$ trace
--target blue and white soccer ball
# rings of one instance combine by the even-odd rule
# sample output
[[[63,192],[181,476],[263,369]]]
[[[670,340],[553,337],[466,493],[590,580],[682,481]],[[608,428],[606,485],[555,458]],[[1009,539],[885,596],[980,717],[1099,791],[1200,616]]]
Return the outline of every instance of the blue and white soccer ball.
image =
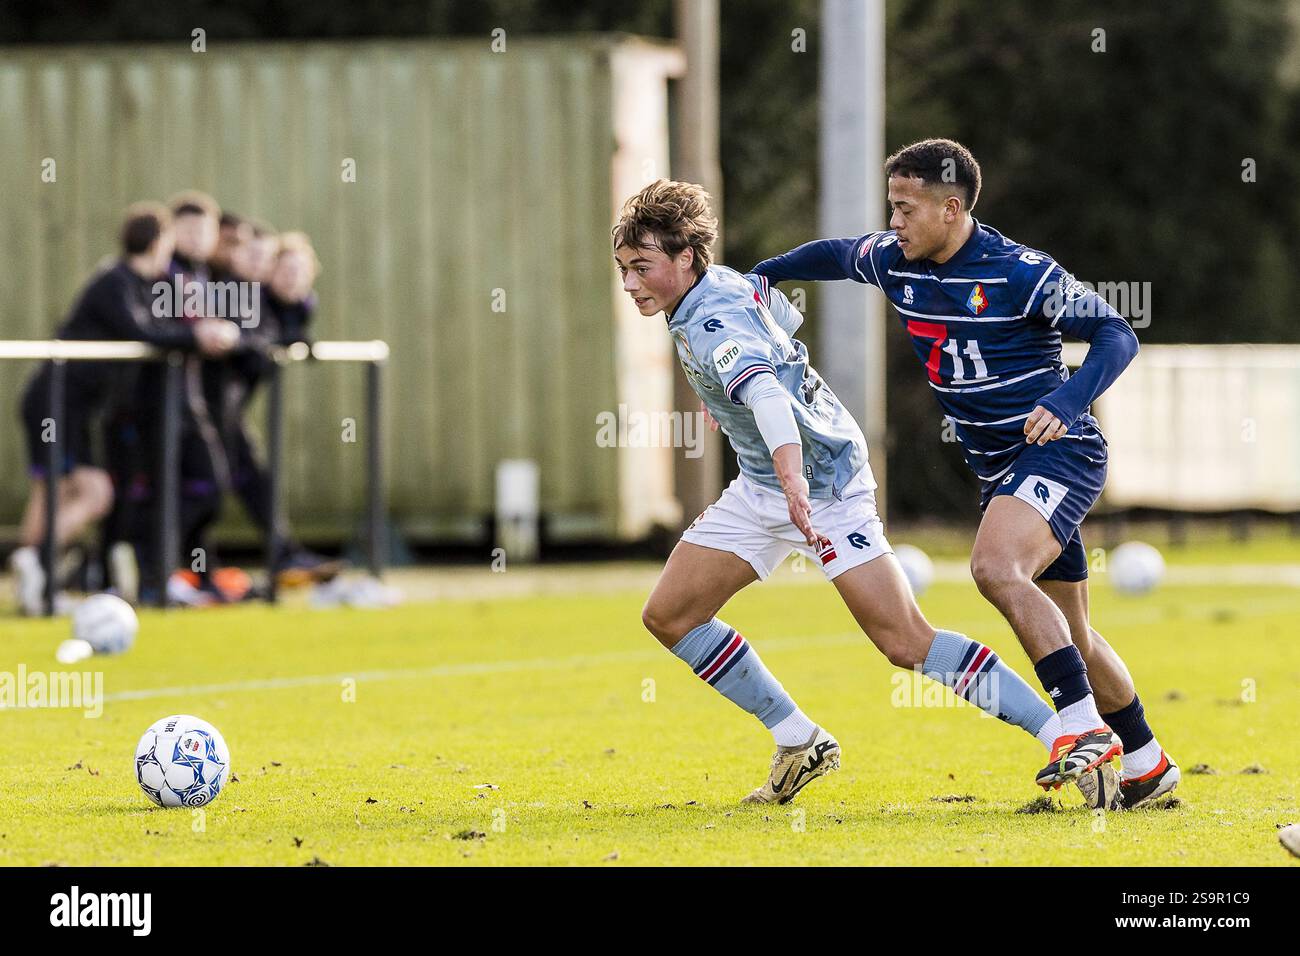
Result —
[[[1154,547],[1144,542],[1132,541],[1119,545],[1109,556],[1109,571],[1111,583],[1116,590],[1127,595],[1142,595],[1153,589],[1164,576],[1165,563],[1161,553]]]
[[[912,590],[914,596],[919,597],[928,589],[934,578],[934,568],[931,559],[920,548],[907,544],[901,544],[894,547],[895,555]]]
[[[96,654],[115,654],[124,652],[131,647],[138,631],[139,623],[136,613],[129,603],[114,594],[102,593],[90,596],[75,607],[72,614],[73,639],[87,642]]]
[[[165,807],[201,807],[216,798],[230,776],[230,753],[222,736],[210,723],[189,715],[173,715],[158,721],[145,732],[136,749],[135,764],[137,783],[154,804]]]

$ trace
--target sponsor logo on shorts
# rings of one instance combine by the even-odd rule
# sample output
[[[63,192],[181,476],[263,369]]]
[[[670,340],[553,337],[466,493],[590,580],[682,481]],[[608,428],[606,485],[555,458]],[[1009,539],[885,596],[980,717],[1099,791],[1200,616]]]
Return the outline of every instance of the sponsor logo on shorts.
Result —
[[[1042,514],[1045,519],[1049,519],[1069,491],[1068,487],[1051,479],[1031,474],[1025,477],[1014,492],[1014,496],[1027,502]]]
[[[848,537],[849,543],[856,549],[870,548],[870,543],[862,533],[858,532],[853,532]]]

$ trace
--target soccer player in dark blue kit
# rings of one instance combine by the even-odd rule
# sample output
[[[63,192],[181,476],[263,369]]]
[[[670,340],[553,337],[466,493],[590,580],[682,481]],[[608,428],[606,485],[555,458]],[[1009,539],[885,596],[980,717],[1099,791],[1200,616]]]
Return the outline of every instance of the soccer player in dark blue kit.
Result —
[[[1006,238],[971,217],[981,184],[980,167],[965,147],[951,140],[929,139],[904,148],[886,160],[891,229],[854,238],[814,241],[759,264],[752,271],[773,281],[851,279],[880,287],[901,318],[934,392],[963,449],[966,462],[980,481],[982,518],[971,557],[971,572],[981,592],[1011,624],[1060,716],[1063,730],[1036,782],[1047,790],[1123,755],[1122,804],[1129,809],[1149,803],[1177,786],[1180,770],[1157,743],[1124,662],[1088,621],[1087,557],[1078,527],[1101,493],[1107,469],[1107,444],[1088,408],[1136,356],[1139,341],[1123,317],[1047,255]],[[1061,332],[1091,343],[1085,362],[1072,377],[1061,360]]]

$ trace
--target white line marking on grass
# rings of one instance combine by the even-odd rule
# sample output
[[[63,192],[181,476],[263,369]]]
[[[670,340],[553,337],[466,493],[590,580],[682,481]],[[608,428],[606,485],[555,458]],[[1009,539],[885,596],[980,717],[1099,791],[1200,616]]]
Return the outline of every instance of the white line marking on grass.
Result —
[[[107,694],[101,699],[108,702],[331,685],[350,679],[359,682],[375,682],[465,676],[538,670],[560,670],[634,662],[661,660],[668,651],[650,645],[647,649],[564,657],[451,664],[420,668],[404,668],[317,675],[290,676],[198,685],[137,689]],[[1202,617],[1208,618],[1228,607],[1239,620],[1287,610],[1294,605],[1294,596],[1280,595],[1275,597],[1253,600],[1248,608],[1239,610],[1231,607],[1230,602],[1208,601],[1181,603],[1180,608],[1185,617],[1184,624],[1190,626]],[[815,648],[859,645],[872,650],[872,645],[863,633],[855,631],[835,634],[774,637],[760,640],[756,643],[764,654]],[[1137,626],[1164,621],[1168,614],[1162,606],[1143,603],[1129,608],[1110,607],[1095,624],[1105,633],[1112,626]],[[973,621],[943,622],[962,633],[977,633],[990,627],[1006,628],[1001,622]]]
[[[201,685],[148,688],[105,694],[102,699],[107,702],[292,688],[308,686],[336,685],[345,680],[371,682],[465,676],[535,670],[559,670],[660,659],[669,651],[651,648],[646,650],[617,652],[604,654],[444,665],[422,668],[391,669],[322,675],[308,675],[258,679]],[[775,638],[761,642],[764,650],[778,651],[868,643],[864,635],[857,633],[794,638]]]

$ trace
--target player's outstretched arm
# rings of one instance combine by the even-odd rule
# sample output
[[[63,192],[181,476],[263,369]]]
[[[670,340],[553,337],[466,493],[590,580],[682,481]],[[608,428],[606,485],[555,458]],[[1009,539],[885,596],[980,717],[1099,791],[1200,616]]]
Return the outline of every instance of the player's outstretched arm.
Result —
[[[787,500],[788,510],[791,521],[804,536],[810,547],[820,548],[822,539],[812,526],[812,511],[809,499],[809,486],[802,473],[802,460],[801,445],[793,443],[788,443],[777,448],[773,453],[774,468]]]
[[[787,279],[819,281],[828,280],[853,279],[865,281],[854,268],[855,250],[863,237],[811,241],[781,255],[765,260],[754,267],[751,272],[764,276],[774,283]]]
[[[171,321],[162,322],[149,315],[144,323],[140,322],[130,304],[130,294],[121,281],[114,278],[109,281],[97,281],[90,294],[94,296],[91,302],[97,326],[105,330],[107,339],[128,341],[139,341],[167,348],[195,349],[195,339],[192,325]]]
[[[812,512],[807,481],[803,474],[802,443],[791,405],[791,398],[772,374],[762,374],[746,383],[741,397],[743,402],[754,414],[757,426],[772,456],[774,471],[786,497],[790,519],[811,547],[818,548],[822,539],[812,526]]]

